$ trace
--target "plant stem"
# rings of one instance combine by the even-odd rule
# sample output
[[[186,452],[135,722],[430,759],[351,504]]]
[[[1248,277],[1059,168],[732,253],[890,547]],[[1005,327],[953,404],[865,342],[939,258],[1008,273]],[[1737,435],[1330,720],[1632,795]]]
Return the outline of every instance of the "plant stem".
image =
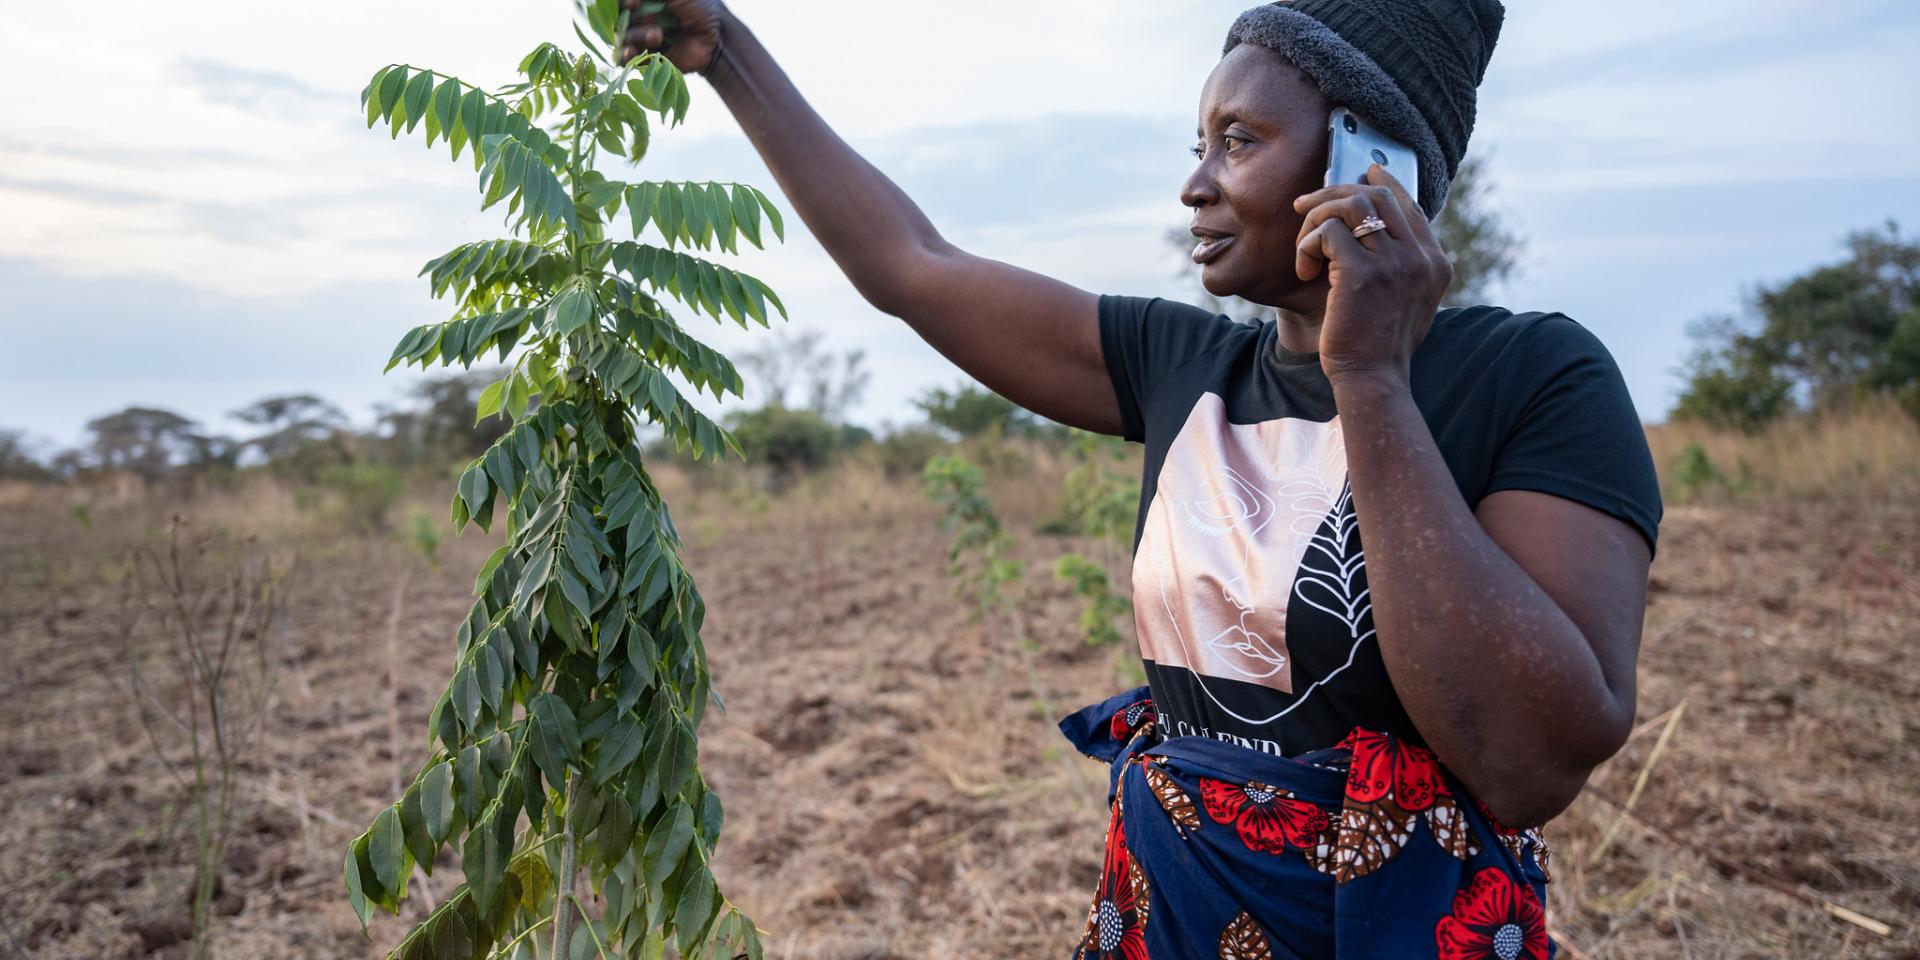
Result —
[[[560,892],[556,898],[554,918],[555,930],[553,958],[569,958],[575,896],[575,846],[571,825],[576,773],[569,771],[562,801],[563,844],[561,853]]]
[[[544,917],[532,924],[526,929],[505,944],[495,949],[488,954],[489,958],[500,957],[509,957],[519,944],[552,921],[552,917]]]

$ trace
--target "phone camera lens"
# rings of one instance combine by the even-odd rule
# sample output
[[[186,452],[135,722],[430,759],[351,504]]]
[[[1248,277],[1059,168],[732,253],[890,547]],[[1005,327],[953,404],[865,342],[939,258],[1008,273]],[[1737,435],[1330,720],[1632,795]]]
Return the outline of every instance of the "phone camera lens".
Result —
[[[1358,125],[1357,120],[1350,114],[1344,117],[1344,127],[1349,134],[1358,132]]]
[[[1376,148],[1371,151],[1371,159],[1375,163],[1385,167],[1388,163],[1388,157],[1380,150]]]

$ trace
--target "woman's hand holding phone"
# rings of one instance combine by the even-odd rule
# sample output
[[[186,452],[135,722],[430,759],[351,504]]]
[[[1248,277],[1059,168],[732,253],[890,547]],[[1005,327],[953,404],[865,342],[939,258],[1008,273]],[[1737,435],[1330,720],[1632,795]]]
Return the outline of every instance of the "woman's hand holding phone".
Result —
[[[1330,289],[1320,334],[1320,364],[1332,381],[1358,376],[1384,375],[1406,381],[1413,353],[1425,337],[1452,277],[1452,266],[1417,202],[1386,169],[1376,164],[1367,169],[1367,184],[1336,184],[1297,198],[1294,208],[1305,215],[1297,246],[1296,275],[1310,281],[1326,270]],[[1353,232],[1373,217],[1386,226],[1356,238]]]

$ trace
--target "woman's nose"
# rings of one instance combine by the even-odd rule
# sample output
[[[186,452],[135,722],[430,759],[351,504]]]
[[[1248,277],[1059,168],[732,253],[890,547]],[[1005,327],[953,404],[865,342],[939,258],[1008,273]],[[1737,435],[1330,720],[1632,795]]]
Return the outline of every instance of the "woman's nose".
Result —
[[[1217,202],[1219,198],[1217,185],[1211,175],[1208,161],[1202,161],[1182,185],[1180,195],[1182,204],[1191,208],[1197,208]]]

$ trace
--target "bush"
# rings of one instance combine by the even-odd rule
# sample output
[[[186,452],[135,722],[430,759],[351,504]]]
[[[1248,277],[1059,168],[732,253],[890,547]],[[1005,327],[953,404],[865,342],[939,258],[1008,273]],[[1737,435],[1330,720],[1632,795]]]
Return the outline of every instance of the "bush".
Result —
[[[843,430],[813,411],[788,409],[777,406],[768,406],[756,410],[740,412],[729,418],[729,425],[749,462],[763,465],[769,469],[775,486],[781,486],[795,474],[827,466],[842,447]]]
[[[1731,478],[1711,458],[1703,444],[1697,441],[1689,444],[1676,455],[1671,472],[1677,500],[1684,502],[1697,499],[1709,493],[1742,494],[1751,488],[1751,468],[1743,459],[1740,464],[1739,477]]]
[[[886,476],[891,479],[919,476],[928,462],[948,448],[949,443],[940,433],[929,428],[915,427],[895,431],[875,444],[875,455]]]
[[[398,469],[364,462],[355,462],[326,468],[320,475],[320,486],[338,496],[337,508],[343,520],[360,532],[370,534],[378,533],[386,529],[388,511],[401,491],[404,483],[404,475]]]
[[[952,391],[937,388],[926,391],[915,403],[931,423],[960,437],[967,438],[989,435],[1003,437],[1031,430],[1035,422],[1031,414],[994,392],[971,385],[963,385]]]

